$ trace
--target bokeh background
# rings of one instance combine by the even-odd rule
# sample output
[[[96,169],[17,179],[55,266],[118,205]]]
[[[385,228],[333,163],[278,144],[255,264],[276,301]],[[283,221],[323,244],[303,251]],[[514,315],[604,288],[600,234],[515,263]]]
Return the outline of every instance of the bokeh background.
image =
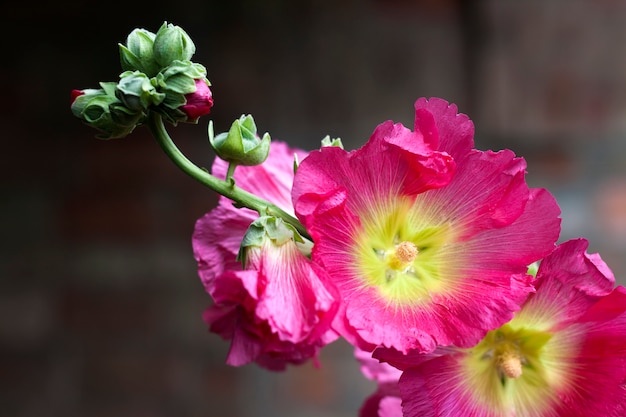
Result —
[[[362,145],[378,123],[390,119],[413,126],[413,102],[420,96],[446,98],[475,121],[478,149],[510,148],[528,160],[528,183],[551,190],[563,209],[563,240],[584,235],[590,240],[590,252],[599,251],[623,284],[626,277],[626,2],[615,0],[481,0],[252,1],[243,0],[164,4],[140,2],[18,2],[3,11],[2,95],[0,117],[2,121],[0,295],[0,415],[10,417],[160,417],[353,416],[375,385],[361,377],[348,344],[338,342],[324,349],[319,370],[308,364],[275,375],[255,367],[231,368],[224,364],[228,344],[206,330],[200,315],[209,302],[197,277],[189,239],[196,219],[214,206],[217,196],[178,171],[141,127],[124,140],[100,141],[68,111],[70,90],[95,87],[99,81],[116,80],[120,72],[117,46],[135,26],[156,31],[164,20],[181,26],[192,36],[198,49],[194,60],[207,66],[215,98],[214,112],[197,125],[180,126],[172,133],[182,150],[199,165],[210,166],[212,156],[205,134],[209,117],[222,132],[242,113],[253,113],[260,130],[300,148],[315,149],[324,135],[340,136],[348,149]]]

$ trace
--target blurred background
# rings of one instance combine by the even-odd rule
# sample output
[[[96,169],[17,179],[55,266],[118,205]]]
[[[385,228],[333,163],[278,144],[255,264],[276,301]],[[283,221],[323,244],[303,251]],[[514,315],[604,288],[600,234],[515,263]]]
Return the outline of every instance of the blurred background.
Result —
[[[252,113],[260,130],[305,150],[315,149],[326,134],[341,137],[349,150],[364,144],[377,124],[389,119],[413,126],[413,103],[420,96],[438,96],[453,102],[475,122],[477,149],[512,149],[528,161],[528,182],[535,187],[546,187],[555,195],[563,210],[563,240],[584,235],[590,242],[590,253],[599,251],[623,285],[626,281],[626,165],[626,3],[616,0],[559,0],[543,1],[471,0],[262,1],[244,0],[159,4],[140,2],[18,2],[3,11],[2,120],[0,295],[0,416],[166,417],[353,416],[375,385],[361,377],[350,347],[338,341],[322,352],[320,370],[308,364],[274,375],[253,365],[235,369],[224,365],[228,344],[207,331],[200,314],[210,302],[197,277],[190,241],[195,220],[215,205],[217,196],[181,173],[166,157],[142,127],[123,140],[102,141],[69,113],[70,90],[96,87],[99,81],[116,80],[120,72],[117,47],[136,26],[156,32],[164,20],[182,26],[197,43],[195,61],[206,65],[215,100],[214,112],[196,125],[184,125],[171,132],[182,150],[199,165],[210,166],[212,155],[205,135],[209,118],[224,132],[241,113]]]

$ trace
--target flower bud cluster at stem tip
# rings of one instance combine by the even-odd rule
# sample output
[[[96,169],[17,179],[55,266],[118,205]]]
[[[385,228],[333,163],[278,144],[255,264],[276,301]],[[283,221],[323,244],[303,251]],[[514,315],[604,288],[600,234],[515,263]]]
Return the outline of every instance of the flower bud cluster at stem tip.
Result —
[[[229,132],[213,136],[213,123],[209,123],[209,140],[217,155],[230,163],[226,180],[221,180],[191,162],[176,146],[164,127],[163,119],[176,126],[178,122],[197,123],[199,118],[209,113],[213,106],[213,98],[205,66],[190,61],[195,51],[195,44],[184,30],[165,21],[156,34],[144,29],[135,29],[128,36],[125,44],[119,44],[121,66],[123,70],[118,82],[101,82],[99,89],[72,90],[71,95],[71,110],[74,115],[98,131],[97,137],[101,139],[123,138],[132,132],[137,126],[146,125],[164,151],[181,170],[213,190],[234,201],[235,205],[251,209],[263,216],[268,215],[277,217],[291,225],[305,238],[311,239],[310,235],[298,220],[274,204],[236,187],[232,176],[237,165],[258,165],[265,161],[269,153],[270,137],[266,132],[260,139],[252,116],[244,115],[233,123]]]

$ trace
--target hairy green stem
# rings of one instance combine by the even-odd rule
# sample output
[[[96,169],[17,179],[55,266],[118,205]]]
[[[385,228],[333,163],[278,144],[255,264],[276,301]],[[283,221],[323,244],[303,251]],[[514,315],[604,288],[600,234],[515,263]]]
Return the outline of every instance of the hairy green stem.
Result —
[[[253,210],[259,213],[259,215],[268,215],[280,218],[295,227],[302,236],[310,240],[313,240],[302,224],[293,216],[289,214],[277,206],[265,200],[238,187],[229,181],[220,180],[197,166],[186,157],[176,146],[166,130],[160,115],[154,112],[150,112],[148,119],[148,126],[154,137],[168,157],[184,172],[204,185],[235,202],[237,207],[245,207]]]

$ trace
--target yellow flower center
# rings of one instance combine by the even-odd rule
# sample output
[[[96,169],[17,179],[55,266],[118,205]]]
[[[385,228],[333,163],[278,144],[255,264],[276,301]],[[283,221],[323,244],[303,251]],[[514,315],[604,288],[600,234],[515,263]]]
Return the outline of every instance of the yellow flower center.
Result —
[[[462,269],[467,260],[466,255],[460,252],[460,245],[454,244],[460,230],[443,217],[443,213],[430,205],[426,208],[426,203],[406,197],[396,196],[385,202],[380,202],[376,207],[369,207],[360,214],[361,227],[353,238],[356,244],[353,248],[353,269],[363,288],[375,288],[383,301],[395,308],[407,305],[414,306],[429,303],[432,294],[454,289],[455,282],[462,277]]]
[[[511,408],[518,410],[525,415],[541,415],[540,411],[546,408],[552,398],[551,386],[558,384],[562,377],[555,367],[554,356],[551,352],[554,348],[551,342],[553,338],[551,333],[526,327],[517,327],[507,324],[498,329],[491,331],[474,347],[467,350],[463,368],[463,377],[467,382],[467,389],[472,392],[474,400],[502,414],[510,413]],[[528,411],[533,410],[534,414]]]

